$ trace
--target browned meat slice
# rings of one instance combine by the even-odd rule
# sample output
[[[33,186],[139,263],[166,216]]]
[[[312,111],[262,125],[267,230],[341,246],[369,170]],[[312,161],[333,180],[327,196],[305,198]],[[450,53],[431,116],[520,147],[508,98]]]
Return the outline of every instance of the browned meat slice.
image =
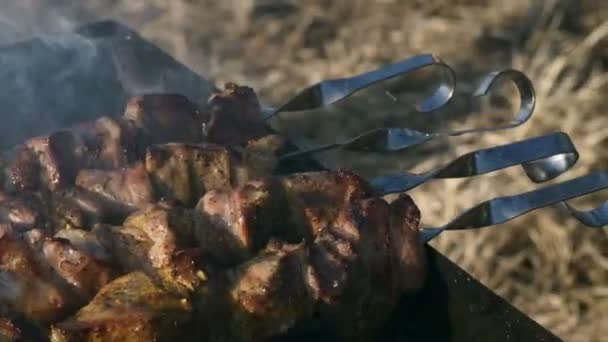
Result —
[[[202,141],[202,123],[203,117],[197,105],[190,101],[184,96],[172,94],[149,94],[131,98],[126,107],[124,118],[133,121],[136,126],[145,132],[151,143],[157,144],[171,142],[189,142],[194,143]]]
[[[146,341],[173,341],[177,338],[188,337],[189,331],[183,327],[191,317],[191,304],[187,298],[169,292],[155,285],[153,281],[141,272],[133,272],[116,279],[101,289],[89,304],[81,309],[75,316],[65,321],[52,326],[50,336],[52,342],[109,341],[123,341],[127,342]]]
[[[268,176],[274,171],[277,161],[274,152],[261,149],[237,149],[208,144],[202,145],[179,143],[166,144],[150,146],[145,157],[146,168],[154,183],[159,194],[165,198],[177,201],[192,208],[209,189],[226,189],[232,186],[238,186],[251,179]]]
[[[346,170],[311,172],[290,175],[283,178],[283,183],[287,193],[291,209],[289,215],[306,226],[313,236],[321,229],[329,224],[336,218],[344,204],[370,196],[371,192],[365,180],[353,172]]]
[[[227,83],[224,90],[211,96],[208,102],[210,109],[209,116],[205,122],[205,133],[208,141],[222,145],[241,145],[245,144],[249,141],[263,136],[268,133],[261,111],[261,107],[257,97],[253,89],[245,86],[239,86],[233,83]]]
[[[216,258],[218,262],[224,265],[233,265],[252,256],[255,251],[264,247],[271,237],[282,238],[288,241],[300,241],[304,238],[295,227],[288,227],[289,217],[285,215],[287,201],[279,182],[274,179],[267,179],[256,181],[251,181],[242,186],[232,190],[211,190],[203,197],[195,209],[196,215],[195,234],[201,248],[208,253]]]
[[[277,334],[285,332],[297,322],[312,316],[315,303],[306,285],[305,278],[307,266],[307,256],[306,247],[302,244],[293,245],[275,242],[270,244],[253,259],[227,272],[228,283],[224,288],[227,292],[227,303],[217,303],[218,296],[211,296],[207,298],[209,305],[201,304],[203,310],[208,307],[215,306],[220,306],[219,310],[215,308],[211,316],[200,319],[210,341],[262,341]],[[222,314],[221,308],[225,310]]]
[[[91,299],[98,291],[115,277],[117,272],[113,270],[110,264],[96,258],[85,250],[80,249],[74,245],[69,240],[61,238],[52,238],[44,241],[42,249],[46,259],[56,272],[77,290],[78,294],[87,300]]]
[[[122,227],[100,226],[94,229],[102,244],[111,251],[115,258],[115,262],[119,264],[127,271],[142,270],[168,288],[181,292],[190,291],[197,287],[201,277],[202,272],[199,268],[198,258],[200,257],[196,251],[189,249],[189,243],[195,243],[190,239],[183,238],[192,235],[192,222],[189,215],[183,210],[176,208],[167,208],[156,205],[151,205],[135,213],[127,218]]]
[[[5,234],[0,240],[0,308],[10,311],[20,313],[32,320],[45,324],[61,319],[79,304],[77,299],[72,297],[69,291],[53,273],[52,269],[39,259],[33,250],[24,242]]]
[[[150,203],[156,202],[155,195],[150,178],[143,163],[139,162],[127,168],[123,168],[114,170],[106,170],[86,169],[79,171],[75,184],[87,190],[98,194],[109,200],[125,205],[132,208],[138,208]]]

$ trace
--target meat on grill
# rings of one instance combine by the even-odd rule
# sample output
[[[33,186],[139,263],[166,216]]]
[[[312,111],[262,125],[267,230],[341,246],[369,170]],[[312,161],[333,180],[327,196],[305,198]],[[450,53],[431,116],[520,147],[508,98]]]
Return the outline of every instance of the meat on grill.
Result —
[[[244,341],[265,339],[315,317],[330,323],[339,335],[350,340],[362,340],[371,336],[391,311],[402,291],[415,291],[423,285],[426,269],[425,258],[417,237],[420,214],[410,197],[403,195],[391,203],[373,196],[368,183],[348,170],[301,173],[279,177],[272,175],[286,143],[277,135],[267,135],[259,103],[252,89],[228,83],[223,91],[211,97],[208,110],[200,110],[183,96],[153,94],[131,98],[122,118],[103,117],[96,121],[34,138],[3,156],[4,192],[0,193],[0,336],[12,338],[19,334],[14,316],[51,328],[51,341],[114,340],[170,340],[188,334],[195,338],[213,341]]]

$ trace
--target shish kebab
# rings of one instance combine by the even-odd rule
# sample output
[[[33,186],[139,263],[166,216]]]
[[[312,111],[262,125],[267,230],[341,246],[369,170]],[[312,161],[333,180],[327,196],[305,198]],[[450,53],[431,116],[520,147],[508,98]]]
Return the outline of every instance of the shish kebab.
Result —
[[[345,210],[352,213],[353,212],[352,206],[356,204],[358,209],[353,211],[355,212],[363,213],[367,211],[361,208],[366,208],[365,202],[365,198],[369,197],[369,190],[365,191],[361,190],[362,188],[366,187],[365,183],[354,174],[347,172],[341,172],[335,173],[329,172],[316,174],[300,175],[289,176],[283,179],[283,182],[270,181],[266,182],[260,181],[256,181],[248,183],[241,189],[224,191],[214,190],[206,194],[196,207],[195,212],[199,211],[207,215],[190,215],[178,209],[179,214],[170,214],[175,209],[169,209],[166,205],[150,204],[150,202],[155,202],[153,196],[145,195],[143,200],[139,200],[140,196],[132,196],[128,195],[122,197],[117,194],[128,188],[128,185],[142,183],[141,180],[146,178],[145,174],[146,170],[151,176],[155,172],[149,170],[157,170],[154,166],[150,167],[150,165],[157,165],[158,154],[159,154],[155,147],[151,147],[146,153],[145,162],[136,166],[125,169],[105,171],[95,170],[89,170],[85,169],[80,171],[76,177],[75,183],[86,189],[92,189],[99,190],[94,192],[103,194],[105,198],[109,197],[116,202],[120,202],[127,207],[132,207],[131,212],[137,208],[145,207],[129,217],[124,223],[122,228],[110,227],[102,225],[95,227],[92,232],[80,231],[75,229],[69,230],[64,230],[57,232],[58,240],[57,238],[53,241],[45,241],[43,250],[49,255],[53,254],[53,251],[62,251],[62,246],[66,245],[65,237],[60,236],[69,236],[70,234],[74,234],[74,240],[80,239],[82,248],[85,249],[86,242],[88,242],[87,248],[88,247],[96,246],[90,254],[98,257],[98,260],[102,260],[106,255],[120,255],[125,257],[120,259],[123,261],[122,269],[133,269],[131,270],[143,269],[147,276],[161,279],[161,283],[165,289],[171,289],[171,293],[183,293],[183,290],[186,290],[195,288],[190,281],[199,282],[196,276],[198,273],[191,270],[191,272],[185,272],[191,276],[189,277],[185,277],[183,276],[177,277],[174,271],[178,269],[182,270],[185,267],[196,264],[189,253],[177,253],[175,251],[176,247],[171,247],[171,242],[179,240],[176,236],[171,237],[172,234],[176,235],[175,231],[180,229],[186,229],[177,235],[184,234],[183,236],[195,237],[194,240],[200,243],[204,246],[203,250],[199,250],[195,254],[203,252],[211,256],[211,259],[215,259],[219,265],[235,265],[235,267],[243,267],[242,262],[253,256],[251,255],[244,257],[242,253],[247,253],[246,249],[250,248],[254,245],[256,250],[263,249],[262,254],[267,253],[278,253],[282,255],[291,255],[292,252],[285,254],[285,248],[289,251],[302,249],[301,245],[296,244],[297,239],[301,239],[306,237],[306,235],[314,241],[313,246],[316,246],[322,250],[328,245],[335,246],[340,246],[340,242],[336,240],[336,238],[331,236],[324,239],[320,238],[321,232],[326,230],[328,226],[334,227],[334,225],[340,227],[344,226],[344,223],[334,223],[346,220],[347,224],[349,220],[344,218],[346,214],[339,214]],[[400,262],[407,261],[405,264],[401,264],[401,267],[405,265],[407,270],[407,262],[411,262],[410,267],[419,268],[419,272],[409,273],[411,272],[402,272],[402,274],[409,274],[410,277],[413,274],[418,274],[423,278],[423,267],[422,267],[424,258],[416,258],[416,255],[420,255],[416,251],[416,246],[420,250],[415,238],[411,238],[416,234],[412,233],[418,229],[416,227],[410,227],[404,230],[406,232],[411,230],[409,238],[400,238],[404,242],[410,242],[401,244],[399,248],[402,252],[397,252],[396,254],[411,254],[411,258],[407,260],[403,258],[397,258],[397,265],[400,265]],[[183,168],[184,159],[189,160],[190,163],[200,159],[196,159],[201,155],[197,153],[199,146],[196,146],[187,144],[171,144],[162,147],[160,153],[174,152],[175,150],[179,151],[176,158],[175,154],[167,153],[181,161]],[[271,332],[277,332],[277,328],[280,331],[286,327],[279,327],[270,323],[273,320],[268,320],[266,323],[271,326],[258,325],[259,321],[248,329],[243,330],[247,335],[240,336],[244,338],[253,336],[266,337],[272,334]],[[217,201],[224,204],[229,203],[240,211],[240,214],[257,210],[261,210],[264,215],[261,215],[262,218],[253,218],[253,222],[249,217],[249,224],[244,225],[238,221],[236,225],[234,223],[235,219],[234,212],[229,208],[222,208],[222,205],[217,205]],[[89,326],[88,328],[84,327],[84,331],[80,330],[74,331],[67,328],[57,328],[53,330],[54,338],[68,338],[65,336],[71,336],[77,339],[83,338],[87,336],[89,337],[92,335],[87,335],[87,329],[92,329],[97,332],[99,327],[93,327]],[[401,199],[393,203],[402,203],[401,213],[405,213],[414,211],[414,214],[409,214],[411,217],[401,219],[401,221],[415,222],[417,227],[417,221],[419,220],[419,214],[415,213],[417,209],[411,209],[416,207],[408,196],[402,195]],[[204,222],[203,227],[222,227],[221,229],[230,231],[227,238],[229,239],[234,237],[235,235],[240,237],[240,241],[235,244],[225,244],[226,241],[221,238],[220,230],[216,230],[210,233],[207,229],[192,228],[201,222]],[[166,182],[169,186],[164,189],[168,189],[173,200],[180,200],[181,204],[187,204],[191,196],[187,195],[181,196],[178,194],[184,194],[183,191],[188,192],[188,190],[183,190],[190,187],[181,187],[182,192],[171,187],[174,182]],[[352,192],[359,195],[349,195],[344,198],[340,196],[334,197],[333,201],[325,202],[321,199],[328,197],[323,191],[327,191],[327,184],[342,187],[342,190],[339,190],[334,193],[343,194]],[[289,212],[295,214],[291,217],[297,218],[300,217],[304,217],[303,222],[295,222],[289,224],[285,223],[279,224],[278,223],[283,221],[280,218],[276,219],[270,219],[273,215],[276,216],[280,212],[282,217],[284,212]],[[98,274],[106,274],[95,269],[96,263],[92,263],[91,267],[85,267],[78,270],[80,277],[85,277],[91,273]],[[160,217],[162,227],[164,221],[165,228],[155,231],[159,228],[140,228],[150,224],[149,221],[155,221],[153,220],[149,220],[150,217]],[[397,281],[398,287],[401,285],[402,289],[415,288],[418,286],[416,280],[407,280],[403,281]],[[286,235],[284,241],[292,241],[290,245],[285,245],[285,242],[279,242],[265,241],[272,237],[281,237],[286,234],[293,236],[291,238]],[[58,183],[49,182],[48,180],[65,179],[61,177],[47,177],[46,180],[47,180],[46,184],[49,190],[56,190],[61,187],[54,188],[53,186]],[[308,284],[307,289],[314,288],[314,286],[310,286],[311,282],[322,283],[318,276],[314,277],[309,276],[304,282]],[[321,261],[317,261],[317,268],[309,265],[313,270],[322,270],[324,265],[328,263],[328,257],[322,258]],[[260,222],[272,222],[278,226],[275,228],[270,225],[270,227],[263,225],[256,229],[252,229],[258,219]],[[88,318],[89,321],[95,317],[93,313],[95,313],[95,299],[92,303],[80,312],[88,312],[93,314],[93,318]],[[385,222],[389,216],[390,209],[367,209],[372,212],[385,210],[383,215],[375,214],[379,217],[384,217]],[[137,279],[136,283],[143,284],[140,286],[146,286],[143,274],[137,274],[137,276],[133,275]],[[147,253],[145,248],[141,249],[140,242],[148,240],[152,241]],[[309,198],[315,198],[316,195],[318,197],[312,202],[317,206],[302,206],[302,204],[306,204],[304,199]],[[175,165],[172,165],[165,169],[167,175],[173,175],[175,178]],[[294,229],[296,232],[285,232],[283,227],[297,227],[303,225],[309,227],[302,229],[302,227]],[[114,182],[114,187],[110,186],[110,190],[104,188],[102,185],[112,184],[111,180],[116,178],[122,180],[118,182]],[[391,208],[393,204],[390,205],[385,202],[382,204],[377,204],[373,207],[370,203],[370,208],[382,207]],[[110,158],[110,160],[120,160],[116,164],[128,163],[129,159],[127,158]],[[136,195],[143,194],[150,194],[154,191],[142,191],[136,190],[131,192]],[[63,270],[68,275],[63,275],[67,278],[77,279],[79,277],[72,274],[68,271]],[[182,222],[176,226],[177,228],[170,229],[170,221]],[[121,152],[120,148],[116,148],[117,145],[105,144],[104,147],[109,146],[114,147],[114,149],[110,148],[109,150],[117,151]],[[143,188],[152,188],[153,181],[143,181],[143,184],[148,184]],[[350,225],[356,227],[351,229],[351,235],[353,230],[361,230],[362,225],[355,225],[351,222]],[[152,254],[157,255],[157,259],[166,260],[163,262],[170,262],[167,264],[159,263],[159,261],[151,257]],[[88,283],[84,279],[80,279],[72,282],[73,285],[75,283],[82,284]],[[219,216],[219,224],[216,219],[215,224],[211,224],[209,217],[216,218]],[[80,322],[84,321],[87,322],[87,314],[82,317],[79,316]],[[280,203],[291,203],[286,207],[280,208]],[[380,201],[379,203],[384,202],[376,197],[375,199],[369,199],[369,201]],[[385,246],[385,250],[391,250],[391,248],[397,248],[396,245],[392,247]],[[345,183],[351,185],[347,185],[346,188],[353,188],[347,192],[344,188]],[[66,260],[59,258],[54,261],[60,263]],[[321,293],[322,286],[318,285],[317,293]],[[175,258],[179,261],[175,261],[173,257],[178,254],[179,254],[181,258]],[[154,328],[148,325],[143,327],[144,329],[152,329]],[[147,331],[152,334],[160,333],[159,331]],[[105,249],[112,252],[105,253],[99,252]],[[132,172],[133,176],[125,175],[126,172]],[[189,177],[186,174],[182,173],[176,177],[183,176]],[[156,234],[161,234],[160,239],[153,236]],[[93,309],[88,311],[85,309],[92,305]],[[114,323],[106,322],[103,324],[118,324],[115,320]],[[91,241],[104,241],[104,243],[94,243]],[[375,250],[372,248],[362,248],[362,250]],[[247,324],[241,322],[242,318],[238,318],[239,324]],[[251,265],[252,269],[260,265],[254,264]],[[340,272],[326,272],[324,273],[339,274]],[[316,205],[319,202],[327,205],[326,206]],[[288,201],[278,200],[281,196]],[[95,284],[90,286],[94,289],[98,289]],[[50,170],[60,170],[59,166],[54,168]],[[160,176],[160,183],[161,185],[164,177]],[[162,256],[162,252],[169,252],[169,254]],[[244,190],[248,188],[253,189],[253,192]],[[48,172],[48,167],[46,170],[46,174],[53,174],[52,172]],[[391,259],[395,258],[395,250],[393,253]],[[77,328],[82,328],[82,325],[76,324]],[[100,156],[107,156],[108,154],[101,153]],[[394,238],[393,241],[400,241],[399,238]],[[218,336],[227,336],[224,332]],[[317,191],[310,191],[311,186]],[[247,199],[254,203],[247,204]],[[228,184],[224,183],[220,188],[224,187]],[[94,294],[97,291],[95,290],[89,292]],[[368,257],[374,254],[368,252]],[[369,260],[363,263],[371,264]],[[117,154],[109,153],[109,155],[114,156]],[[264,242],[270,243],[265,247]],[[336,184],[332,184],[330,180],[333,180]],[[94,232],[95,233],[93,237],[89,235]],[[397,233],[387,234],[385,231],[384,235],[389,235]],[[246,246],[245,251],[244,252],[242,246]],[[334,305],[330,311],[336,309]],[[266,205],[266,208],[263,203],[272,203]],[[396,226],[399,227],[399,218]],[[312,233],[309,231],[311,227],[313,228]],[[167,240],[168,238],[169,246],[166,245]],[[54,267],[57,269],[62,269],[62,267]],[[333,313],[334,319],[338,317]],[[248,177],[241,178],[245,181]],[[112,275],[105,278],[111,279]],[[156,213],[158,214],[156,216],[150,213]],[[58,297],[54,297],[56,303]],[[391,253],[385,252],[384,254],[388,254],[391,255]],[[128,150],[124,149],[121,151],[124,152]],[[165,181],[171,177],[166,177]],[[254,276],[259,271],[255,271]],[[334,281],[332,283],[332,287],[334,287]],[[290,317],[288,315],[280,317]],[[50,160],[49,158],[41,160]],[[287,211],[282,211],[281,209],[285,209]],[[134,230],[130,230],[130,228],[135,228]],[[237,229],[236,234],[235,233],[234,229]],[[328,243],[327,241],[332,241],[332,243]],[[215,251],[212,250],[215,245]],[[98,294],[99,297],[103,291]],[[346,310],[347,312],[351,312],[351,310]],[[103,326],[107,328],[109,326],[105,325]],[[123,337],[127,335],[118,335]],[[123,334],[128,332],[122,331]],[[44,156],[44,152],[40,154]],[[175,160],[171,163],[175,164]],[[159,169],[163,169],[162,165]],[[267,197],[263,197],[265,193]],[[373,239],[369,239],[369,241],[373,241]],[[318,245],[324,246],[320,248]],[[235,246],[237,248],[229,248]],[[316,248],[312,247],[312,251]],[[154,260],[146,260],[149,258]],[[91,263],[87,262],[87,266]],[[276,320],[276,316],[272,319]],[[289,326],[287,322],[285,326]],[[84,333],[85,335],[77,335]],[[271,190],[272,189],[280,189],[278,190]],[[393,213],[393,216],[398,215]],[[381,236],[384,233],[380,232]],[[265,263],[261,262],[262,266]],[[134,201],[132,197],[136,198]],[[293,205],[294,202],[298,204]],[[348,210],[344,208],[351,208]],[[323,253],[319,253],[318,254],[323,255]],[[362,258],[360,255],[358,259]],[[336,258],[329,258],[332,260]],[[229,318],[227,322],[231,321]],[[399,228],[394,228],[395,229],[399,230]],[[118,146],[124,146],[119,144]],[[338,230],[344,230],[342,228]],[[243,235],[239,236],[239,233]],[[126,235],[126,238],[122,238]],[[217,243],[218,240],[221,243]],[[316,241],[322,241],[319,243]],[[365,242],[366,245],[369,242]],[[206,248],[210,250],[204,250]],[[355,248],[358,250],[361,248]],[[236,266],[237,264],[242,266]],[[335,287],[341,287],[337,285]],[[353,322],[351,320],[347,322]],[[101,167],[103,170],[104,166]],[[19,171],[17,174],[20,175]],[[354,219],[350,218],[351,221]],[[69,238],[66,240],[70,241]],[[69,323],[67,326],[70,327]],[[297,248],[296,246],[301,246]],[[351,245],[351,250],[353,249]],[[334,181],[339,180],[338,182]]]

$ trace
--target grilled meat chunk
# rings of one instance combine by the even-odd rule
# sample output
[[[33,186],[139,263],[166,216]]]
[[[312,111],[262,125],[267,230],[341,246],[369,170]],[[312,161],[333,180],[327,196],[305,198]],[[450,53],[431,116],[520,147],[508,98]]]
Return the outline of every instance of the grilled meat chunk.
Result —
[[[187,292],[196,288],[200,280],[200,272],[198,260],[200,256],[196,251],[191,249],[188,242],[193,243],[192,239],[187,239],[192,233],[192,220],[186,211],[176,208],[167,208],[157,205],[150,205],[129,216],[121,227],[101,225],[93,230],[103,245],[111,251],[115,258],[115,262],[121,265],[126,271],[141,270],[166,287],[178,292]]]
[[[289,222],[284,214],[287,202],[279,182],[275,179],[251,181],[240,187],[230,190],[212,190],[205,194],[195,209],[195,218],[196,222],[194,232],[201,248],[214,257],[223,265],[229,266],[244,261],[259,249],[264,247],[271,237],[282,238],[288,241],[299,241],[303,238],[297,230],[290,229],[284,225]]]
[[[226,272],[226,277],[216,284],[216,292],[210,291],[198,305],[202,316],[197,318],[203,331],[202,335],[210,341],[262,341],[274,335],[284,332],[297,322],[312,316],[315,303],[306,285],[305,278],[307,263],[307,251],[303,243],[295,245],[276,242],[272,242],[253,259]],[[218,279],[211,279],[212,283]]]
[[[36,255],[34,251],[25,242],[6,234],[0,238],[0,314],[4,311],[21,313],[26,317],[42,324],[46,324],[64,318],[78,303],[58,277],[54,275],[52,269]]]
[[[170,199],[192,208],[209,189],[226,189],[232,186],[239,186],[248,180],[270,175],[275,168],[277,163],[273,146],[269,142],[266,147],[261,144],[250,149],[238,149],[209,144],[201,145],[178,143],[149,146],[145,159],[145,164],[157,191],[164,198]]]
[[[322,229],[329,224],[336,218],[344,204],[367,197],[371,194],[368,184],[359,176],[352,171],[344,170],[332,171],[310,172],[290,175],[284,177],[283,182],[291,208],[289,215],[294,218],[296,224],[304,225],[303,229],[308,230],[313,237]]]
[[[99,223],[116,224],[122,223],[127,216],[135,210],[129,205],[117,202],[92,191],[89,191],[79,187],[71,187],[51,194],[48,204],[49,206],[48,222],[57,230],[68,228],[92,229],[94,225]]]
[[[244,145],[249,141],[263,136],[268,133],[261,110],[261,106],[253,89],[245,86],[240,86],[233,83],[227,83],[222,91],[212,95],[208,102],[210,109],[209,115],[205,122],[205,134],[208,141],[222,145]]]
[[[99,239],[94,232],[80,229],[70,228],[72,229],[63,229],[56,232],[54,236],[55,238],[69,241],[71,245],[76,249],[87,253],[91,257],[104,263],[109,264],[112,262],[112,256],[107,248],[103,246]]]
[[[116,271],[112,268],[110,264],[106,263],[74,245],[69,240],[61,238],[53,238],[44,241],[42,249],[46,259],[57,273],[76,289],[79,295],[89,300],[104,286],[112,280],[116,275]]]
[[[172,341],[176,338],[186,337],[189,332],[182,327],[190,319],[192,308],[188,299],[165,290],[155,285],[153,281],[142,272],[133,272],[116,279],[101,289],[88,305],[84,307],[73,317],[65,321],[51,326],[51,342],[110,341],[123,341],[127,342],[144,341]]]
[[[135,126],[144,132],[150,143],[155,144],[160,144],[170,142],[185,142],[194,143],[202,141],[202,123],[203,117],[197,105],[190,101],[184,96],[172,94],[149,94],[131,98],[128,103],[124,114],[124,118],[133,122]]]
[[[90,191],[98,194],[109,200],[133,209],[139,208],[147,204],[156,202],[156,198],[150,178],[142,162],[139,162],[129,167],[113,170],[105,170],[87,169],[79,171],[76,181],[76,185]]]

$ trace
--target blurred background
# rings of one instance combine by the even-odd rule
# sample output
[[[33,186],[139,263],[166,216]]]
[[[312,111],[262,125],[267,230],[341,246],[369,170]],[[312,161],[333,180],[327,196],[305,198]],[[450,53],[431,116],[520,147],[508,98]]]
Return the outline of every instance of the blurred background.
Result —
[[[435,53],[456,70],[459,84],[451,105],[433,114],[415,114],[407,104],[428,91],[435,77],[424,71],[368,91],[324,113],[300,113],[278,117],[273,124],[303,147],[347,137],[375,127],[407,125],[417,129],[442,130],[495,124],[508,119],[517,101],[507,85],[482,100],[470,99],[480,77],[490,71],[511,66],[525,72],[534,82],[538,97],[536,113],[526,125],[509,131],[452,138],[394,156],[362,155],[331,152],[318,157],[328,167],[351,167],[367,176],[402,170],[422,171],[469,151],[558,130],[570,133],[581,155],[578,165],[557,181],[608,167],[608,2],[592,0],[567,1],[431,0],[352,0],[348,1],[206,0],[139,1],[135,0],[0,0],[0,43],[9,43],[42,33],[69,29],[86,22],[112,18],[129,25],[197,72],[220,84],[229,80],[254,87],[265,104],[277,104],[301,88],[326,78],[349,76],[422,53]],[[523,217],[509,224],[480,231],[446,233],[432,245],[558,336],[570,341],[606,341],[608,329],[608,230],[588,230],[552,207]],[[464,209],[486,199],[526,191],[536,187],[519,168],[473,179],[432,182],[411,192],[422,211],[424,225],[444,224]],[[592,208],[608,198],[605,192],[574,202],[581,208]]]

